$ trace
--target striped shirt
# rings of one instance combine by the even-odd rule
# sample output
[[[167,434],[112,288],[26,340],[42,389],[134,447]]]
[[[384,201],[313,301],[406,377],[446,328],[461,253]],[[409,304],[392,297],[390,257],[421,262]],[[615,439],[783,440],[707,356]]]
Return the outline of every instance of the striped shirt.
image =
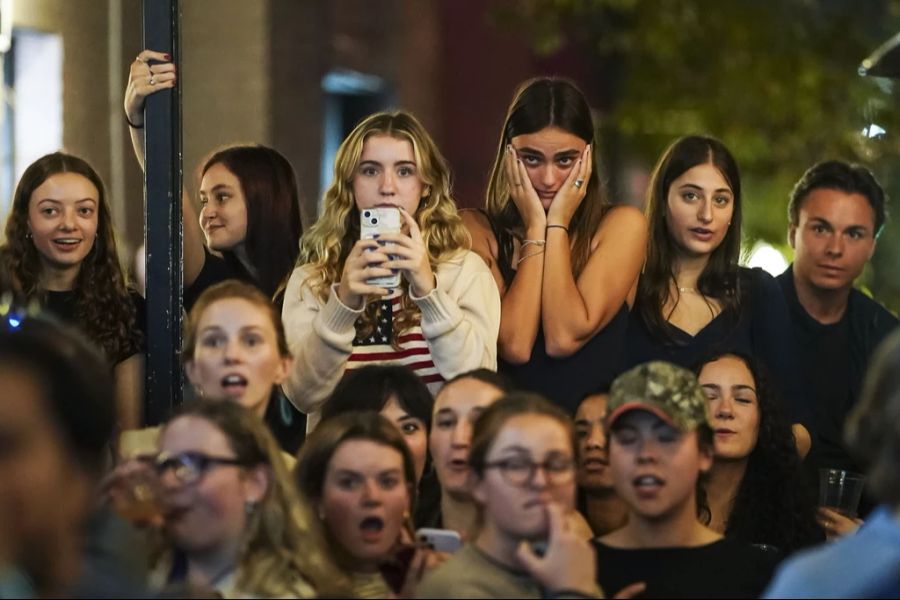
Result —
[[[437,393],[444,381],[433,361],[430,349],[418,323],[398,337],[399,350],[391,344],[394,338],[393,325],[393,315],[399,311],[401,306],[401,289],[397,288],[390,295],[379,302],[378,320],[375,330],[365,338],[359,333],[362,323],[360,319],[354,324],[358,334],[353,341],[353,349],[347,364],[345,375],[364,366],[381,364],[400,365],[407,367],[423,380],[432,394]]]

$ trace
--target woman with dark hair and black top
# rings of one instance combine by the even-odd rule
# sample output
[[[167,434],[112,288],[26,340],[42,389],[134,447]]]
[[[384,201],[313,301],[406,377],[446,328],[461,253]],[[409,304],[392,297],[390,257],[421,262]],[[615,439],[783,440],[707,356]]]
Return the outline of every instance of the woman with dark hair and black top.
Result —
[[[221,149],[209,155],[199,170],[200,219],[186,193],[181,200],[184,226],[184,304],[187,311],[207,287],[227,279],[237,279],[253,284],[280,307],[285,285],[299,253],[299,241],[302,231],[296,178],[293,168],[284,156],[274,149],[259,145],[236,145]],[[143,169],[144,109],[146,96],[176,86],[175,66],[168,55],[144,49],[131,65],[124,104],[135,154]]]
[[[789,314],[781,289],[772,276],[762,270],[740,267],[742,200],[740,176],[736,160],[722,142],[710,137],[693,135],[678,139],[663,153],[652,173],[648,189],[646,213],[651,227],[646,257],[626,338],[626,367],[661,359],[689,369],[710,352],[736,351],[757,358],[771,371],[779,395],[787,401],[792,422],[808,422],[798,405],[803,387],[789,330]],[[809,434],[796,428],[801,454],[809,450]]]
[[[760,367],[747,357],[730,353],[711,357],[695,369],[701,386],[709,399],[709,415],[714,431],[715,459],[705,486],[709,511],[709,528],[740,541],[774,547],[784,556],[800,548],[824,541],[824,536],[815,519],[815,499],[802,483],[796,445],[790,426]]]
[[[90,164],[76,156],[57,152],[40,157],[24,171],[16,188],[5,229],[6,242],[0,248],[0,295],[6,291],[21,301],[34,302],[63,321],[79,328],[104,354],[114,376],[118,427],[123,430],[138,427],[143,419],[143,383],[144,301],[128,280],[118,256],[116,236],[104,185],[99,175]]]
[[[465,211],[461,213],[472,237],[472,249],[486,261],[500,290],[502,305],[498,350],[499,370],[512,378],[517,387],[542,393],[573,415],[580,400],[590,391],[608,385],[620,369],[620,350],[627,325],[627,316],[644,255],[647,223],[637,208],[611,205],[604,196],[595,155],[595,129],[587,100],[574,84],[562,79],[540,78],[525,82],[516,93],[505,119],[483,211]]]
[[[416,483],[418,487],[416,509],[413,522],[418,525],[435,520],[433,515],[439,511],[440,489],[428,451],[428,438],[431,428],[434,401],[425,383],[406,367],[395,365],[368,365],[350,373],[340,381],[322,411],[322,420],[341,414],[357,411],[376,411],[396,425],[406,441],[415,464]]]

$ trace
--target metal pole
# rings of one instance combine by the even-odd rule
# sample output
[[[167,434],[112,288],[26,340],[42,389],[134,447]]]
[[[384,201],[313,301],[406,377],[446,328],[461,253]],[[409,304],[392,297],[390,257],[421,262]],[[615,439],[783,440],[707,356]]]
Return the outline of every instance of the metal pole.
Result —
[[[181,339],[182,304],[182,223],[181,218],[182,182],[181,96],[179,86],[150,95],[146,100],[145,115],[146,128],[145,137],[146,172],[144,192],[145,211],[147,340],[146,367],[146,417],[149,425],[161,423],[182,398]],[[170,54],[178,67],[180,51],[180,0],[143,0],[143,47]]]

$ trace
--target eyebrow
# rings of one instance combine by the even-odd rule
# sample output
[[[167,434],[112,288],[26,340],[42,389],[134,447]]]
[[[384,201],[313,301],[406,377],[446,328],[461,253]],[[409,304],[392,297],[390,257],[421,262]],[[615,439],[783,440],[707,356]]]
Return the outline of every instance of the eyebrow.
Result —
[[[208,192],[201,189],[200,192],[201,195],[209,193],[213,193],[220,190],[230,190],[234,188],[227,184],[221,183],[214,186]]]
[[[703,192],[705,190],[701,187],[692,183],[686,183],[679,186],[679,189],[683,189],[687,188],[692,189]],[[733,194],[732,190],[728,188],[719,188],[713,191],[716,193],[724,193]]]
[[[393,166],[411,166],[416,167],[416,162],[409,160],[401,160],[393,163]],[[369,165],[376,166],[383,166],[383,163],[373,160],[362,160],[359,165],[360,167]]]
[[[576,426],[583,425],[588,425],[588,427],[591,423],[589,419],[583,418],[578,418],[580,419],[575,419],[573,424]]]
[[[211,331],[215,332],[224,331],[224,328],[218,325],[210,325],[203,327],[200,331],[201,334],[206,333]],[[260,325],[246,325],[239,328],[239,332],[250,331],[262,331],[264,328]]]
[[[435,414],[436,415],[440,415],[444,414],[449,415],[453,415],[457,414],[451,409],[447,407],[438,410]]]
[[[412,420],[421,422],[422,420],[415,416],[407,413],[397,418],[396,421],[400,422],[404,421],[408,421]]]
[[[574,149],[569,149],[558,152],[553,155],[554,158],[564,158],[581,155],[581,152],[573,148]],[[539,150],[529,147],[524,147],[517,149],[518,153],[529,154],[544,157],[544,153]]]
[[[44,198],[40,200],[39,199],[38,204],[46,203],[50,203],[58,205],[63,203],[63,201],[52,198]],[[77,204],[85,202],[91,202],[95,204],[98,203],[96,199],[88,197],[80,199],[74,201]]]

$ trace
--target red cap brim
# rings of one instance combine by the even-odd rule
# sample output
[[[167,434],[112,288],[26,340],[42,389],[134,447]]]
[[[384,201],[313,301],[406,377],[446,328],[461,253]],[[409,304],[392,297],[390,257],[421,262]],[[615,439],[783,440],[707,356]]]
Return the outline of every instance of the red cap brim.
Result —
[[[606,421],[606,426],[609,430],[615,421],[621,416],[627,412],[638,410],[645,411],[655,415],[668,424],[676,429],[680,429],[670,415],[655,405],[640,401],[630,401],[619,406],[608,415]]]

